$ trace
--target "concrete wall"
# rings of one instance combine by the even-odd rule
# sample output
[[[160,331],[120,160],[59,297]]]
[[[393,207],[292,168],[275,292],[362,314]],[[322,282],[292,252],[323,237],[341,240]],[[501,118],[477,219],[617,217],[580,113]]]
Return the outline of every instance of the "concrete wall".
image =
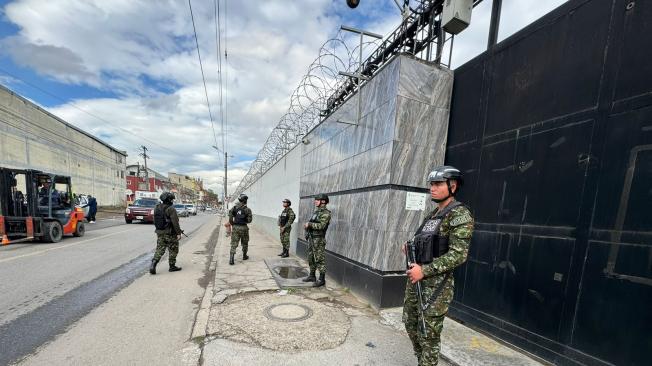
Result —
[[[282,200],[286,198],[290,199],[292,203],[292,207],[298,217],[292,227],[291,236],[291,251],[295,251],[299,216],[299,193],[301,158],[301,150],[303,145],[301,144],[294,148],[282,158],[257,181],[245,191],[249,198],[248,205],[252,210],[254,216],[253,220],[257,226],[262,228],[273,237],[279,237],[279,230],[277,224],[277,219],[283,209],[282,204]],[[256,243],[252,243],[253,249]]]
[[[26,169],[35,169],[58,174],[71,176],[73,193],[90,194],[96,197],[99,205],[124,205],[126,153],[115,149],[98,139],[76,128],[7,89],[0,86],[0,166]]]

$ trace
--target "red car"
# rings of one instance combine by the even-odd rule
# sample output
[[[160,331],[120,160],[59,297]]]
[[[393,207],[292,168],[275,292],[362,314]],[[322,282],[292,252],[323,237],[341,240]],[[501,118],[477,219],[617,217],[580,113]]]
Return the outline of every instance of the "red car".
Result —
[[[151,198],[141,198],[136,200],[133,204],[126,208],[125,215],[125,223],[130,224],[135,220],[151,223],[155,222],[154,221],[154,209],[160,200]]]

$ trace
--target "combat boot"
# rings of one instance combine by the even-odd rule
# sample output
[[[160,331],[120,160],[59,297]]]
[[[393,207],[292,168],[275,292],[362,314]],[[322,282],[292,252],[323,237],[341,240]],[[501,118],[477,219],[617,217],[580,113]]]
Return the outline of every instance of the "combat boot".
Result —
[[[149,270],[150,274],[155,275],[156,273],[156,267],[159,261],[152,258],[151,263]]]
[[[313,287],[320,287],[325,285],[325,275],[324,273],[320,273],[319,278],[313,285]]]
[[[282,249],[282,252],[276,256],[284,257],[283,256],[285,252],[285,249]]]
[[[316,280],[315,273],[313,272],[312,274],[311,272],[309,276],[302,279],[302,282],[315,282]]]
[[[289,249],[284,249],[283,253],[281,255],[282,258],[286,258],[289,257]]]
[[[175,264],[169,266],[169,272],[173,272],[180,271],[183,269],[180,267],[176,267],[178,266],[174,265]]]
[[[244,260],[248,260],[249,258],[248,254],[247,256],[247,251],[243,251],[243,255],[242,259]]]
[[[230,254],[229,266],[230,265],[234,265],[234,254]]]

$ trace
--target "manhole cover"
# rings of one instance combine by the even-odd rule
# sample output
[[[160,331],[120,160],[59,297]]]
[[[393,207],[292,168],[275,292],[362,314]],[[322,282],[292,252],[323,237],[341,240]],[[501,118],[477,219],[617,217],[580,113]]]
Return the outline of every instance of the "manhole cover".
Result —
[[[269,306],[265,310],[265,316],[269,319],[285,322],[292,322],[301,321],[309,318],[313,315],[312,309],[306,306],[301,304],[289,303],[282,303]]]
[[[308,271],[302,267],[288,266],[278,266],[273,269],[279,274],[279,276],[285,279],[293,279],[302,278],[308,276]]]

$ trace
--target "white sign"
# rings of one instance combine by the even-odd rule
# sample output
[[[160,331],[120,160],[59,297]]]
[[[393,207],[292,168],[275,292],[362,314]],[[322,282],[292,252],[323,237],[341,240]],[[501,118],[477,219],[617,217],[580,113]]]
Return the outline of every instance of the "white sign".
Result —
[[[421,211],[425,210],[425,206],[426,202],[427,194],[425,193],[407,192],[405,207],[406,210],[416,210]]]

